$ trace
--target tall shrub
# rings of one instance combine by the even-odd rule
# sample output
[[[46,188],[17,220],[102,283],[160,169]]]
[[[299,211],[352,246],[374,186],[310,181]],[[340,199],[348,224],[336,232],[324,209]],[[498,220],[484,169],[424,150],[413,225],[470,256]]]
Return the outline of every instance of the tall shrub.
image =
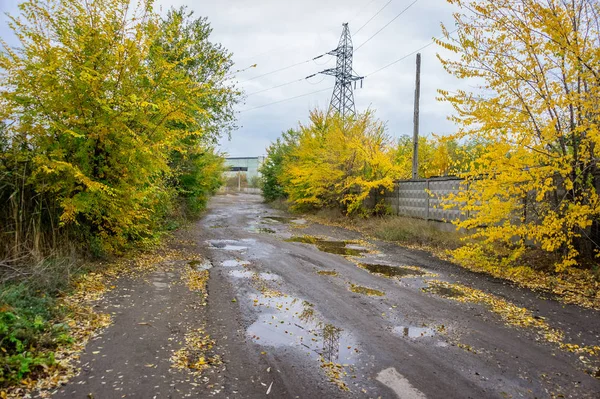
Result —
[[[208,41],[210,29],[205,20],[193,20],[184,11],[172,11],[164,21],[153,9],[153,0],[144,0],[134,10],[129,0],[98,0],[91,2],[80,0],[31,0],[20,4],[21,16],[12,17],[9,24],[19,41],[17,49],[4,44],[0,57],[0,118],[7,126],[0,131],[0,201],[9,205],[1,209],[3,251],[0,257],[17,259],[27,253],[43,254],[58,246],[62,239],[74,240],[101,251],[120,251],[131,242],[153,239],[176,199],[179,168],[173,162],[190,154],[198,156],[205,144],[216,139],[222,121],[232,121],[231,105],[238,93],[226,84],[226,74],[231,65],[229,54]]]
[[[558,256],[554,266],[557,271],[563,271],[584,261],[594,260],[600,246],[599,222],[600,212],[598,163],[600,138],[600,70],[600,2],[584,0],[562,1],[518,0],[448,0],[461,10],[454,15],[458,30],[454,39],[447,31],[447,39],[438,43],[457,54],[456,59],[442,59],[443,66],[454,76],[480,83],[477,93],[462,91],[455,93],[441,91],[442,97],[453,105],[457,112],[453,118],[460,129],[456,137],[460,139],[482,139],[490,144],[467,175],[464,190],[448,199],[453,203],[459,203],[471,216],[457,225],[472,230],[479,243],[462,249],[457,255],[464,258],[501,259],[502,265],[512,264],[520,258],[531,244]]]
[[[309,208],[338,207],[348,214],[367,214],[374,211],[364,204],[371,193],[379,193],[393,188],[393,181],[398,175],[398,169],[393,162],[393,152],[389,137],[386,135],[383,123],[375,119],[371,110],[350,118],[344,118],[338,115],[328,115],[319,111],[313,111],[310,116],[310,124],[300,126],[297,144],[285,158],[281,182],[294,208]],[[377,203],[376,209],[380,210],[382,205]]]
[[[267,148],[267,155],[263,163],[260,168],[262,183],[261,187],[264,199],[269,202],[287,197],[285,191],[282,181],[284,161],[293,149],[297,146],[298,138],[298,131],[291,129],[287,131],[283,132],[281,137],[277,138],[278,139]]]

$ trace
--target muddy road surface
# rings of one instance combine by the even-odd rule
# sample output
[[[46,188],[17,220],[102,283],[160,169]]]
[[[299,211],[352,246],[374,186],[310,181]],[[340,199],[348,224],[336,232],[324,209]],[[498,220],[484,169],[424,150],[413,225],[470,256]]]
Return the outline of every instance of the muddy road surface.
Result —
[[[356,232],[311,223],[269,208],[257,195],[223,195],[213,199],[208,215],[201,220],[197,239],[204,242],[206,254],[213,264],[209,293],[210,328],[217,340],[224,335],[237,341],[226,356],[234,363],[239,352],[241,364],[229,378],[228,395],[236,391],[235,382],[256,374],[255,392],[240,392],[241,396],[265,395],[271,385],[270,396],[292,398],[347,397],[422,398],[489,398],[600,397],[600,381],[593,377],[595,362],[583,362],[578,353],[571,352],[544,338],[539,328],[512,326],[484,302],[475,303],[452,298],[452,290],[432,290],[428,281],[458,282],[503,300],[501,307],[511,304],[528,309],[536,320],[542,320],[553,331],[564,332],[564,342],[591,346],[600,344],[600,313],[540,298],[529,291],[516,288],[438,260],[423,252],[366,239]],[[251,359],[260,359],[255,366]]]
[[[560,303],[487,276],[472,273],[420,251],[369,239],[353,231],[318,224],[269,208],[258,195],[225,195],[214,197],[204,218],[179,234],[181,239],[211,262],[207,306],[195,306],[188,293],[169,281],[178,279],[175,271],[156,275],[151,283],[126,283],[114,292],[113,306],[124,298],[119,292],[136,293],[119,310],[113,326],[90,344],[82,358],[83,372],[56,395],[65,398],[91,397],[96,398],[146,397],[293,398],[600,398],[598,364],[600,312]],[[214,341],[214,351],[223,362],[195,377],[171,371],[167,359],[183,338],[184,329],[201,326]]]

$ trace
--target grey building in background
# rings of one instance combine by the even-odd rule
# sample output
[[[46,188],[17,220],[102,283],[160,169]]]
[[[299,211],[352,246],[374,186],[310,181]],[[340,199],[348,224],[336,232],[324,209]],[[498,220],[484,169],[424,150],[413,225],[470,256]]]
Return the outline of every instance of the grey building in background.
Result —
[[[237,176],[239,170],[240,171],[246,174],[246,178],[249,180],[255,177],[260,175],[258,170],[260,166],[264,161],[265,157],[263,156],[257,157],[229,157],[225,159],[225,165],[231,170],[225,173],[229,176]]]

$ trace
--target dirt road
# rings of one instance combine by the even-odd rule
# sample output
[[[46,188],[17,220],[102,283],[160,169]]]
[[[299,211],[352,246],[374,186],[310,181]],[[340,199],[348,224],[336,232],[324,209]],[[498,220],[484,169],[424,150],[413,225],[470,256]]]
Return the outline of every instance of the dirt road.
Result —
[[[147,282],[123,281],[102,306],[106,309],[117,306],[114,324],[89,345],[81,359],[85,371],[57,393],[56,397],[81,398],[159,397],[286,398],[496,398],[600,397],[600,381],[592,375],[597,372],[597,356],[571,352],[566,344],[591,347],[600,344],[600,312],[565,305],[482,275],[471,273],[417,250],[365,239],[355,232],[316,224],[272,210],[255,195],[223,195],[213,198],[207,214],[197,224],[180,233],[182,240],[211,261],[208,306],[194,306],[195,299],[176,285],[177,271],[158,272]],[[198,377],[170,369],[169,358],[186,331],[201,325],[215,341],[214,350],[224,362]],[[468,296],[440,282],[460,283],[470,289]],[[519,324],[515,309],[525,308],[532,313]]]

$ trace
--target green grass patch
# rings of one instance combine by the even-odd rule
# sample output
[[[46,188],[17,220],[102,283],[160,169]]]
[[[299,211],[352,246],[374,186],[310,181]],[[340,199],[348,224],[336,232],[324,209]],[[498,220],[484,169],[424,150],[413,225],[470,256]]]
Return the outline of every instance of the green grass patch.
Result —
[[[0,389],[15,385],[25,378],[34,377],[55,363],[54,352],[59,346],[71,343],[68,325],[55,321],[64,318],[64,311],[58,307],[54,296],[46,295],[35,289],[33,284],[20,283],[0,285]]]

